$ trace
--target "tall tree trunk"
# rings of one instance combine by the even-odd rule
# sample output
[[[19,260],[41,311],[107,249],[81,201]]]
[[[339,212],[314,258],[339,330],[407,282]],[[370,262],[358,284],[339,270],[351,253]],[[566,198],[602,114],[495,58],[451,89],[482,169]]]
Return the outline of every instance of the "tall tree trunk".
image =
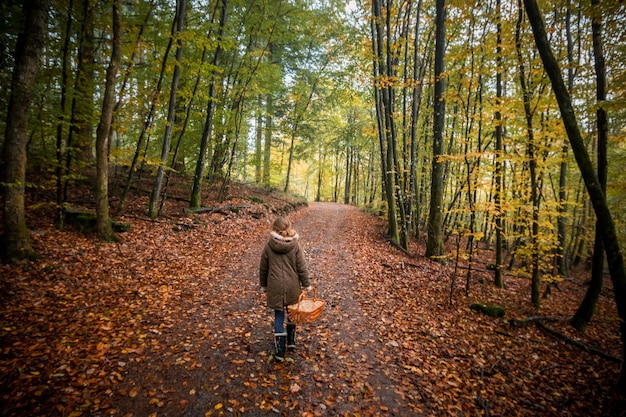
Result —
[[[566,277],[568,274],[566,251],[567,225],[566,215],[567,209],[567,194],[566,190],[567,180],[568,156],[569,149],[568,142],[564,141],[562,148],[562,160],[560,166],[559,181],[557,230],[558,234],[557,261],[559,274]],[[568,0],[566,16],[567,58],[568,56],[568,89],[571,96],[574,86],[574,74],[575,76],[573,53],[573,40],[571,30],[571,21],[572,7],[571,0]]]
[[[263,131],[263,103],[262,96],[263,95],[259,94],[257,100],[257,110],[256,121],[255,134],[256,132],[255,141],[254,166],[255,168],[255,184],[260,184],[262,180],[262,155],[263,151],[262,147]]]
[[[399,59],[397,50],[393,46],[393,37],[391,19],[392,0],[387,0],[386,5],[385,23],[386,29],[386,76],[388,81],[386,87],[383,91],[383,100],[385,116],[387,143],[387,159],[389,171],[389,180],[392,185],[393,195],[392,199],[397,208],[399,216],[399,229],[396,234],[392,239],[399,244],[403,249],[408,249],[408,228],[405,208],[404,189],[401,182],[401,170],[397,152],[398,144],[397,138],[398,136],[395,119],[395,87],[392,81],[398,78],[396,66]]]
[[[115,81],[121,58],[121,0],[114,0],[112,8],[113,33],[111,59],[106,74],[106,80],[101,115],[99,124],[97,128],[96,147],[96,170],[97,174],[95,195],[96,199],[96,211],[97,231],[100,239],[106,241],[110,241],[114,239],[109,213],[108,184],[108,145],[109,133],[113,116],[112,114],[115,102]]]
[[[435,258],[443,256],[443,216],[442,212],[443,206],[444,178],[444,163],[439,160],[443,152],[443,139],[445,116],[445,103],[444,99],[445,85],[444,61],[445,55],[445,23],[446,17],[445,0],[436,0],[435,41],[435,51],[434,72],[435,81],[434,104],[433,133],[433,149],[431,183],[431,194],[426,252],[426,257]]]
[[[72,29],[74,2],[70,0],[67,9],[68,11],[64,36],[62,51],[61,83],[60,88],[60,104],[56,136],[56,198],[58,213],[58,224],[59,229],[63,229],[64,225],[64,204],[66,199],[65,190],[66,175],[65,170],[66,146],[65,131],[64,127],[67,123],[68,115],[67,99],[68,91],[68,83],[70,67],[70,43],[72,36]]]
[[[214,70],[210,81],[206,118],[201,138],[200,150],[196,165],[193,184],[190,201],[190,208],[199,208],[201,205],[201,192],[204,167],[207,155],[208,147],[211,136],[215,108],[216,92],[217,74]],[[221,0],[222,5],[220,15],[219,27],[217,37],[218,44],[215,51],[212,64],[214,69],[218,68],[220,64],[221,55],[223,50],[222,42],[227,18],[228,0]]]
[[[128,61],[129,63],[124,72],[124,76],[118,92],[118,97],[113,110],[113,115],[112,126],[115,126],[117,114],[126,94],[126,88],[129,83],[129,80],[133,71],[136,56],[142,41],[143,41],[145,29],[148,23],[150,17],[155,6],[155,0],[151,0],[148,10],[142,23],[139,27],[134,43],[134,47],[129,60]],[[109,133],[109,146],[113,138],[114,129],[111,129]],[[117,211],[119,212],[123,204],[118,205]]]
[[[299,112],[297,104],[294,107],[294,116],[292,128],[287,169],[284,189],[284,193],[288,192],[295,147],[295,141],[299,131],[300,125],[305,116],[317,88],[317,86],[322,74],[329,62],[328,58],[319,71],[311,87],[308,97],[301,110]]]
[[[602,36],[602,11],[598,0],[592,0],[593,12],[592,28],[594,59],[596,78],[596,95],[598,106],[596,113],[597,135],[597,162],[598,178],[602,191],[606,193],[608,169],[607,147],[608,141],[608,124],[606,111],[601,105],[606,99],[606,72]],[[603,231],[599,221],[596,221],[594,248],[592,263],[591,281],[584,298],[571,321],[572,326],[580,331],[584,331],[592,316],[600,295],[603,281],[604,263],[605,259],[604,243],[602,239]]]
[[[175,20],[176,22],[176,31],[172,34],[176,41],[177,45],[175,57],[176,60],[171,84],[167,118],[162,147],[161,158],[154,186],[151,195],[148,214],[150,218],[156,218],[158,214],[158,205],[165,171],[168,161],[171,146],[172,130],[176,120],[176,102],[182,62],[182,55],[183,49],[181,36],[182,36],[186,10],[186,0],[177,0],[177,8]]]
[[[410,141],[410,159],[409,192],[410,200],[408,216],[412,225],[412,232],[419,238],[419,203],[417,186],[418,182],[417,168],[418,162],[418,143],[417,130],[422,102],[423,82],[426,65],[426,60],[421,60],[419,50],[419,40],[422,4],[422,0],[418,0],[413,47],[413,78],[414,86],[412,90],[411,104]]]
[[[82,29],[80,39],[80,48],[78,56],[78,67],[74,99],[75,109],[72,114],[73,120],[71,127],[74,131],[76,154],[78,161],[82,164],[81,167],[93,163],[93,139],[94,113],[95,69],[94,28],[94,11],[92,1],[84,0],[82,14]]]
[[[521,49],[522,45],[521,35],[523,18],[522,0],[518,0],[519,11],[516,29],[516,46],[518,61],[519,78],[523,96],[523,103],[525,115],[527,136],[527,156],[530,174],[531,190],[532,220],[531,231],[531,302],[536,308],[540,308],[540,278],[538,265],[539,261],[538,240],[539,215],[537,184],[535,146],[535,142],[533,124],[533,112],[531,108],[530,97],[530,87],[527,85],[525,67]]]
[[[268,92],[266,99],[265,132],[265,136],[263,156],[263,175],[262,182],[263,186],[269,188],[270,184],[271,158],[271,149],[273,130],[273,110],[274,112],[273,98],[272,94]]]
[[[33,86],[34,86],[47,31],[48,12],[50,5],[50,0],[26,0],[23,4],[23,12],[26,18],[17,41],[14,67],[6,121],[4,141],[4,171],[2,179],[4,191],[4,240],[5,254],[8,258],[16,260],[30,258],[33,254],[25,219],[25,194],[28,129],[28,118]]]
[[[559,105],[562,119],[574,154],[595,212],[600,230],[603,237],[619,318],[623,353],[622,357],[626,361],[626,272],[614,222],[610,211],[600,182],[594,170],[593,164],[585,146],[567,88],[563,80],[558,63],[552,52],[547,36],[543,17],[535,0],[524,0],[526,11],[532,26],[536,44],[547,72],[551,80],[553,89]],[[626,393],[626,367],[622,367],[617,387],[621,393]]]
[[[70,128],[66,144],[63,195],[63,201],[67,201],[67,193],[72,172],[72,164],[76,165],[75,170],[82,173],[86,166],[94,161],[92,148],[94,116],[95,66],[94,38],[93,29],[93,8],[90,1],[86,0],[79,7],[78,15],[81,21],[78,39],[79,43],[76,68],[76,75],[71,110]]]
[[[167,59],[173,43],[173,36],[171,36],[169,40],[168,44],[164,53],[158,80],[155,89],[152,94],[150,108],[144,117],[144,120],[133,159],[131,163],[123,191],[122,191],[116,212],[120,213],[123,209],[127,195],[130,189],[133,177],[137,167],[142,150],[147,139],[146,136],[149,129],[152,123],[158,99],[161,93],[163,80],[164,78],[167,65]],[[171,33],[174,31],[174,23],[172,26]]]
[[[385,78],[386,71],[383,50],[384,39],[382,27],[383,18],[382,7],[379,0],[373,0],[372,5],[371,34],[372,38],[373,58],[374,93],[376,108],[376,115],[381,156],[382,178],[382,187],[384,198],[387,204],[388,230],[388,234],[392,240],[398,241],[398,230],[395,199],[393,191],[393,179],[389,162],[386,137],[387,125],[387,119],[385,116],[385,106],[383,97],[387,80]]]
[[[495,159],[495,187],[494,200],[496,208],[495,221],[496,232],[495,265],[494,285],[499,288],[503,288],[504,284],[502,274],[503,252],[503,212],[502,207],[503,175],[503,134],[501,109],[502,103],[502,73],[503,69],[502,62],[502,27],[501,0],[497,0],[496,6],[497,20],[496,87],[495,140]]]
[[[318,164],[317,190],[315,199],[316,203],[321,201],[321,190],[323,182],[323,170],[324,164],[325,154],[320,143],[318,150],[318,156],[317,160]]]
[[[345,179],[344,184],[344,204],[350,204],[351,187],[352,179],[353,163],[354,151],[353,147],[349,144],[347,144],[345,149],[346,155]]]

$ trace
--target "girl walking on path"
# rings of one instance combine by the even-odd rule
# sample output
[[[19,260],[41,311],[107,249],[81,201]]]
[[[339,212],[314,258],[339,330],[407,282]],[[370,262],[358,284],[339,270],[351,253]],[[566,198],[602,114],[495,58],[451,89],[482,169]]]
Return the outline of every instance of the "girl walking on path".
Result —
[[[262,253],[260,265],[260,285],[263,291],[266,292],[267,306],[274,310],[274,331],[276,352],[274,357],[279,361],[284,361],[287,347],[291,348],[295,347],[296,324],[290,322],[287,317],[286,330],[285,329],[286,307],[297,302],[303,287],[306,291],[311,289],[307,268],[304,257],[304,253],[299,244],[299,234],[291,228],[291,223],[287,217],[278,217],[273,223],[269,239]]]

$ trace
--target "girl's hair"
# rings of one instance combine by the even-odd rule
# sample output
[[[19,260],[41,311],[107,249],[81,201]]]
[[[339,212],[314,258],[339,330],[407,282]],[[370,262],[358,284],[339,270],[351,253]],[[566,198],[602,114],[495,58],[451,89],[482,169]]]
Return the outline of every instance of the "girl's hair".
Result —
[[[272,230],[280,235],[284,237],[292,237],[296,235],[296,231],[291,228],[291,221],[286,217],[282,216],[275,219],[272,226]]]

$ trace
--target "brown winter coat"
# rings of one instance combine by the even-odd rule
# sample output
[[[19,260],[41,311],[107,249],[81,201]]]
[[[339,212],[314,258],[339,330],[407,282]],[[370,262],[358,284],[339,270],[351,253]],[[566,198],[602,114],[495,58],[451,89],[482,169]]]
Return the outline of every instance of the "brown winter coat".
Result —
[[[310,282],[303,251],[300,247],[297,234],[293,237],[283,237],[273,231],[270,238],[263,251],[260,264],[260,286],[266,288],[267,306],[272,309],[282,309],[288,305],[296,303],[301,292],[301,287],[308,287]]]

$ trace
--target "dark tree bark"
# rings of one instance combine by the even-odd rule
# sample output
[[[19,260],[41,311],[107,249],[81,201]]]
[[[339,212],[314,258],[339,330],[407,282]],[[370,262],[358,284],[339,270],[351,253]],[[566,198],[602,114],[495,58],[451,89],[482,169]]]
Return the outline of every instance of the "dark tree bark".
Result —
[[[601,104],[606,100],[606,72],[602,38],[602,18],[599,0],[591,0],[594,11],[592,26],[594,60],[596,76],[596,95],[599,105],[596,111],[597,139],[597,158],[598,180],[603,192],[606,193],[608,169],[607,147],[608,141],[608,127],[607,114]],[[596,228],[594,250],[592,258],[592,271],[590,284],[584,298],[571,321],[572,326],[583,332],[592,317],[601,292],[603,280],[605,253],[600,222],[596,221]]]
[[[411,100],[410,145],[410,158],[409,195],[407,205],[407,215],[412,225],[412,233],[419,238],[420,216],[418,186],[418,175],[417,171],[418,159],[418,139],[417,134],[419,117],[422,104],[423,81],[424,79],[427,60],[420,59],[420,54],[419,41],[422,5],[422,0],[418,0],[416,15],[413,49],[413,78],[414,86],[412,90]]]
[[[48,12],[50,5],[50,0],[26,0],[23,4],[23,12],[26,18],[16,44],[16,58],[11,87],[5,131],[4,146],[4,170],[2,179],[4,191],[4,235],[6,256],[10,259],[26,259],[34,255],[30,242],[25,217],[25,194],[28,129],[28,117],[33,87],[39,67],[40,58],[44,45],[45,35],[47,31]]]
[[[95,59],[93,25],[93,6],[91,1],[86,0],[78,4],[75,19],[79,20],[78,33],[78,49],[76,69],[76,77],[74,81],[74,92],[72,96],[70,127],[65,145],[57,150],[63,152],[63,157],[57,159],[64,162],[62,178],[63,187],[62,202],[66,203],[68,189],[71,183],[73,165],[77,173],[83,172],[87,165],[93,163],[94,92],[95,88]],[[62,227],[64,210],[60,204],[61,218],[60,224]],[[70,18],[72,18],[72,10],[70,9]]]
[[[567,191],[566,193],[568,161],[569,145],[566,140],[562,148],[562,160],[560,166],[558,200],[559,200],[557,225],[558,237],[557,259],[559,274],[563,276],[568,276],[566,249],[567,225],[566,215]],[[568,0],[568,4],[566,16],[567,55],[568,59],[568,88],[571,95],[574,87],[574,77],[575,73],[573,52],[574,46],[571,30],[571,0]]]
[[[74,146],[77,150],[76,154],[78,161],[86,165],[93,163],[93,142],[94,108],[95,74],[94,26],[93,6],[92,1],[85,0],[82,4],[81,19],[82,19],[77,73],[75,83],[75,92],[73,103],[71,128],[74,136]]]
[[[260,184],[262,179],[262,156],[263,152],[262,148],[263,130],[263,103],[262,96],[260,93],[257,98],[257,108],[255,132],[255,147],[254,162],[255,172],[254,176],[255,180],[255,184]]]
[[[56,195],[58,214],[58,227],[63,230],[64,224],[64,212],[63,205],[66,199],[65,192],[65,178],[66,174],[65,169],[66,165],[65,161],[66,155],[66,139],[64,126],[67,124],[68,114],[67,97],[70,61],[70,44],[72,29],[74,2],[70,0],[67,8],[68,12],[67,16],[62,50],[61,53],[62,57],[60,93],[60,103],[57,127],[56,138]]]
[[[539,205],[538,186],[536,170],[537,163],[535,152],[535,143],[533,123],[533,112],[530,101],[530,88],[526,81],[526,74],[523,56],[521,50],[521,34],[523,17],[522,0],[518,0],[519,10],[519,15],[516,30],[516,47],[518,60],[520,84],[522,91],[528,141],[527,148],[527,154],[530,177],[532,213],[531,238],[531,302],[536,308],[540,308],[540,289],[539,260],[538,241],[539,225]]]
[[[270,187],[271,157],[271,149],[273,129],[273,115],[274,107],[272,94],[268,93],[266,97],[266,105],[265,128],[265,135],[263,157],[263,169],[262,182],[263,186],[268,188]]]
[[[346,145],[346,165],[345,170],[344,193],[344,204],[350,204],[351,187],[354,158],[354,149],[352,145],[348,142]]]
[[[209,88],[209,92],[207,108],[207,114],[201,138],[200,150],[196,165],[193,184],[190,201],[190,209],[199,208],[201,205],[201,196],[202,182],[205,162],[207,157],[207,153],[213,125],[213,120],[215,109],[217,74],[213,73]],[[218,68],[223,50],[221,42],[223,36],[227,18],[228,0],[222,0],[219,27],[217,37],[218,44],[216,48],[212,62],[213,68]]]
[[[502,91],[502,35],[501,12],[501,0],[497,0],[496,6],[497,10],[497,24],[496,69],[496,97],[495,130],[495,149],[496,153],[495,170],[495,187],[494,200],[496,208],[495,220],[496,234],[494,285],[499,288],[503,288],[504,284],[502,275],[503,251],[503,215],[502,204],[503,176],[504,178],[502,161],[503,153],[503,136],[501,107],[503,94]]]
[[[162,86],[167,64],[167,59],[173,43],[173,36],[171,36],[167,45],[161,65],[159,76],[156,87],[152,94],[150,108],[145,116],[142,128],[139,137],[134,155],[120,199],[117,209],[117,213],[121,212],[125,204],[127,195],[130,189],[134,174],[137,169],[137,165],[139,161],[140,155],[145,143],[147,133],[152,123],[154,116],[157,103],[162,90]],[[173,33],[175,29],[175,22],[174,22],[171,29],[171,33]]]
[[[389,162],[390,158],[387,147],[386,131],[388,130],[387,125],[388,120],[385,116],[385,101],[384,96],[386,89],[384,86],[387,82],[384,78],[386,73],[386,68],[383,51],[384,40],[383,31],[383,18],[382,7],[379,0],[372,0],[372,11],[371,30],[373,54],[373,67],[375,83],[374,88],[374,92],[379,141],[380,142],[383,194],[387,204],[388,232],[389,237],[394,241],[398,241],[398,228],[396,216],[396,207],[393,189],[393,178]]]
[[[109,215],[108,180],[108,147],[109,134],[113,117],[113,110],[115,103],[115,82],[121,59],[121,0],[114,0],[112,8],[113,34],[110,64],[107,69],[105,87],[100,120],[97,128],[96,143],[96,172],[97,176],[96,183],[96,212],[97,232],[100,239],[104,241],[114,240],[114,236]]]
[[[443,138],[445,115],[445,103],[444,99],[445,85],[444,71],[445,43],[445,0],[436,0],[436,11],[435,58],[434,62],[435,78],[433,133],[433,154],[432,165],[431,194],[426,252],[426,257],[435,258],[443,256],[443,217],[444,165],[439,159],[443,152]]]
[[[151,195],[148,214],[150,218],[156,218],[158,214],[158,205],[165,172],[169,156],[172,136],[172,132],[176,119],[176,102],[182,62],[182,53],[183,49],[181,37],[183,29],[186,11],[186,0],[177,0],[177,9],[175,19],[176,30],[171,34],[176,40],[177,46],[175,56],[175,61],[174,71],[171,84],[166,125],[163,141],[160,163],[154,185]]]
[[[297,102],[294,108],[294,114],[293,118],[288,160],[285,184],[283,191],[287,193],[289,189],[291,171],[293,163],[296,137],[299,133],[300,126],[305,117],[308,108],[317,89],[317,86],[323,72],[330,61],[327,59],[317,74],[315,79],[312,84],[309,94],[306,101],[298,112]]]
[[[546,70],[552,82],[552,87],[558,102],[563,121],[571,146],[596,215],[599,227],[602,232],[610,274],[614,289],[615,299],[620,320],[620,328],[623,351],[622,358],[626,360],[626,273],[614,222],[606,201],[602,186],[596,174],[577,123],[576,117],[568,91],[562,77],[558,63],[552,52],[546,33],[543,17],[535,0],[524,0],[525,8],[532,26],[536,44]],[[626,393],[626,366],[622,368],[617,387],[620,392]]]

